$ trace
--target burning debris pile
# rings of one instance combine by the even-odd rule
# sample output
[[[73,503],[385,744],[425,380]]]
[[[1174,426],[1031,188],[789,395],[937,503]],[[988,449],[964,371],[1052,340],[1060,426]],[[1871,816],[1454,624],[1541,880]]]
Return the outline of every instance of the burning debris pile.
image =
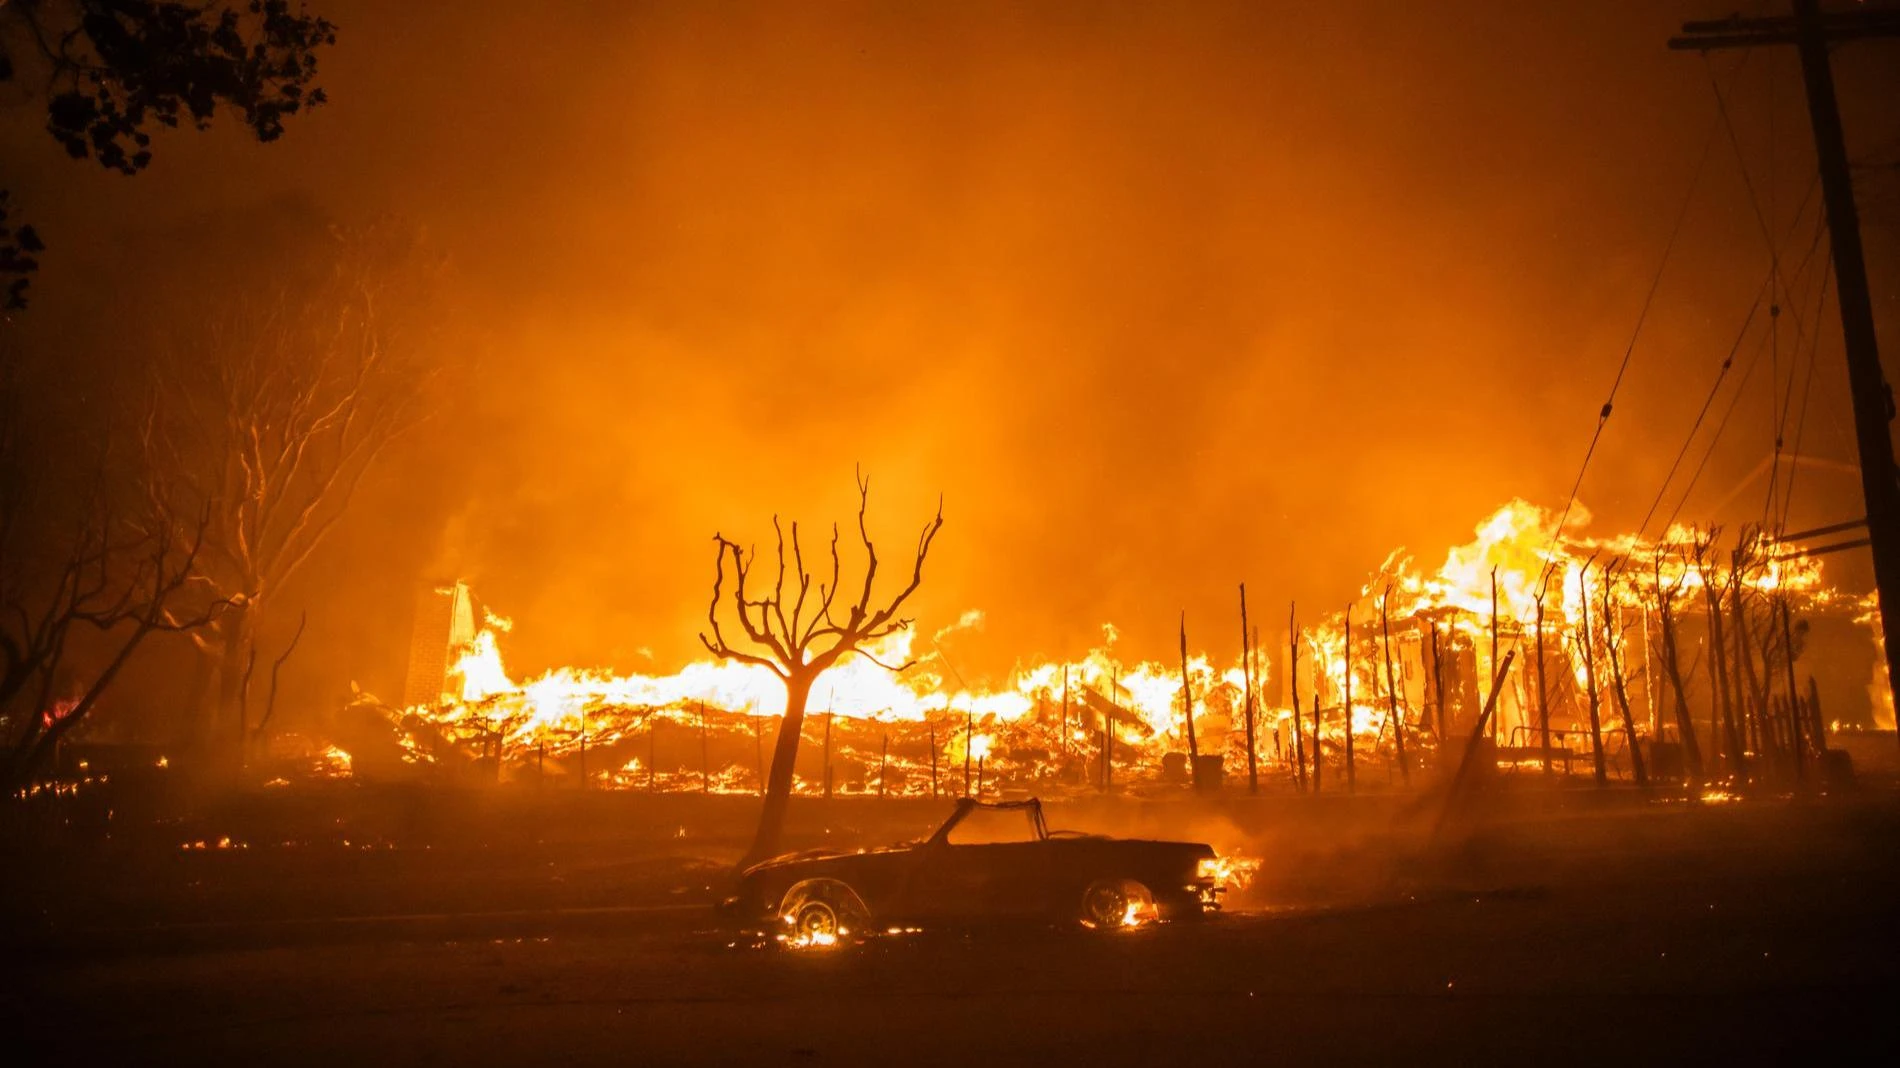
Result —
[[[934,650],[898,674],[877,665],[909,662],[915,631],[898,631],[824,673],[814,688],[795,774],[796,793],[913,796],[1174,790],[1192,778],[1189,749],[1199,749],[1204,784],[1247,777],[1251,756],[1263,784],[1307,790],[1399,785],[1444,755],[1479,743],[1499,764],[1588,769],[1600,778],[1676,777],[1702,782],[1763,776],[1819,758],[1827,745],[1810,647],[1826,635],[1831,699],[1860,698],[1875,668],[1878,638],[1869,601],[1829,589],[1818,561],[1751,529],[1718,551],[1718,532],[1676,528],[1659,540],[1584,537],[1581,517],[1556,534],[1553,514],[1516,499],[1490,516],[1431,572],[1395,552],[1346,608],[1283,632],[1276,649],[1222,663],[1203,653],[1177,666],[1122,660],[1112,625],[1087,657],[1021,667],[1004,689],[968,687]],[[434,591],[419,621],[443,652],[424,657],[424,686],[412,679],[404,710],[383,709],[402,762],[452,776],[554,780],[639,791],[758,792],[787,697],[783,682],[762,666],[704,660],[664,677],[564,668],[516,683],[502,664],[508,620],[480,609],[460,584]],[[980,624],[974,612],[950,629]]]

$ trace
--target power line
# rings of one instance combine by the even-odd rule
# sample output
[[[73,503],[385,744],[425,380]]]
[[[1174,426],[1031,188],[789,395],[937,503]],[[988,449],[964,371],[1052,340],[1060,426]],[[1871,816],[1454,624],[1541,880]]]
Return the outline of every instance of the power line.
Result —
[[[1546,554],[1548,556],[1574,507],[1583,481],[1611,414],[1617,394],[1624,379],[1669,261],[1698,188],[1709,157],[1719,123],[1712,121],[1684,196],[1676,214],[1657,268],[1647,291],[1631,335],[1594,429],[1563,511],[1552,530]],[[1538,584],[1538,596],[1542,597],[1554,565],[1547,562]]]
[[[1716,377],[1653,501],[1635,532],[1640,539],[1660,504],[1714,401],[1729,371],[1766,293],[1771,275],[1766,275],[1729,350],[1721,363]]]
[[[1723,416],[1715,428],[1709,444],[1678,501],[1664,525],[1665,530],[1672,527],[1693,490],[1721,438],[1728,422],[1766,346],[1766,334],[1764,334],[1742,376]]]
[[[1802,298],[1798,292],[1790,292],[1790,307],[1796,322],[1792,359],[1785,389],[1781,385],[1778,369],[1771,383],[1771,414],[1773,450],[1769,482],[1761,519],[1764,524],[1773,512],[1777,489],[1780,485],[1780,465],[1789,414],[1793,399],[1795,374],[1800,366],[1799,356],[1803,339],[1809,336],[1798,313]],[[1815,317],[1818,325],[1827,281],[1831,274],[1831,263],[1825,261],[1817,288]],[[1807,265],[1820,245],[1823,231],[1818,227],[1814,241],[1796,273],[1797,284],[1806,277]],[[1774,410],[1778,399],[1780,412],[1777,417]],[[1811,336],[1818,338],[1819,326]]]
[[[1679,470],[1719,392],[1730,370],[1764,297],[1772,287],[1777,267],[1773,263],[1759,286],[1741,327],[1719,368],[1718,373],[1669,470],[1662,481],[1652,502],[1636,532],[1638,536],[1644,533]],[[1781,242],[1785,244],[1799,228],[1818,183],[1818,178],[1809,185]],[[1825,221],[1817,217],[1815,235],[1797,271],[1797,277],[1804,271],[1818,245]],[[1688,490],[1664,527],[1665,533],[1685,502]],[[1707,459],[1706,453],[1696,472],[1698,476]],[[1693,489],[1693,481],[1687,489]]]
[[[1766,348],[1769,336],[1765,331],[1744,373],[1693,474],[1664,526],[1665,531],[1674,525],[1714,452],[1763,352]],[[1797,277],[1804,275],[1825,230],[1825,220],[1817,219],[1815,237],[1797,270]]]
[[[1804,437],[1805,426],[1822,332],[1819,325],[1821,313],[1833,274],[1831,259],[1824,272],[1817,300],[1817,327],[1812,336],[1799,416],[1796,425],[1793,454],[1798,458]],[[1795,477],[1799,469],[1798,464],[1791,463],[1787,483],[1783,490],[1781,515],[1777,526],[1785,531],[1791,507]]]

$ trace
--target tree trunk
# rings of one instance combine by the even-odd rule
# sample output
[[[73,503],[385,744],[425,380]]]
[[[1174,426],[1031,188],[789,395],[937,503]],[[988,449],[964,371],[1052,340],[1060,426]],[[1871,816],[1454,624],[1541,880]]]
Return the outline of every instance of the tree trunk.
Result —
[[[1713,587],[1705,584],[1704,598],[1708,623],[1711,659],[1712,697],[1712,745],[1725,751],[1730,772],[1739,779],[1745,772],[1745,750],[1737,727],[1734,706],[1739,696],[1731,693],[1729,665],[1723,615],[1719,603],[1719,595]]]
[[[247,663],[254,640],[256,605],[254,601],[246,604],[235,604],[226,612],[219,628],[216,670],[216,704],[206,711],[206,753],[215,768],[236,772],[242,756],[242,740],[249,726],[243,722],[243,700]]]
[[[1754,726],[1758,746],[1770,778],[1778,776],[1779,747],[1774,739],[1761,681],[1756,672],[1746,612],[1744,586],[1738,564],[1735,571],[1731,603],[1731,626],[1737,654],[1737,671],[1746,686],[1743,691],[1749,702],[1749,720]]]
[[[1679,662],[1679,652],[1670,600],[1666,594],[1659,591],[1658,603],[1662,634],[1664,668],[1672,694],[1682,754],[1685,779],[1691,788],[1699,787],[1703,778],[1703,766]]]
[[[1403,718],[1396,686],[1390,647],[1391,639],[1387,606],[1390,588],[1381,602],[1381,621],[1383,636],[1383,651],[1388,701],[1388,717],[1393,725],[1397,758],[1403,783],[1409,786],[1409,766],[1405,747]]]
[[[759,823],[753,842],[740,862],[741,869],[779,853],[784,823],[792,790],[794,769],[807,702],[814,676],[800,673],[786,680],[787,698],[785,714],[781,721]]]
[[[1607,784],[1605,757],[1601,733],[1599,695],[1596,681],[1589,612],[1589,599],[1587,587],[1583,585],[1583,575],[1579,573],[1582,634],[1579,644],[1584,663],[1587,692],[1590,731],[1592,740],[1594,781],[1599,788]]]
[[[1773,603],[1779,610],[1785,670],[1788,689],[1790,741],[1798,780],[1805,780],[1806,752],[1804,746],[1800,702],[1794,667],[1794,651],[1792,643],[1791,616],[1786,595],[1775,598]]]
[[[1613,695],[1623,720],[1626,742],[1631,757],[1632,771],[1636,786],[1647,787],[1647,775],[1630,706],[1622,663],[1611,630],[1614,618],[1614,607],[1610,604],[1609,589],[1606,583],[1604,615],[1607,656],[1612,673]]]

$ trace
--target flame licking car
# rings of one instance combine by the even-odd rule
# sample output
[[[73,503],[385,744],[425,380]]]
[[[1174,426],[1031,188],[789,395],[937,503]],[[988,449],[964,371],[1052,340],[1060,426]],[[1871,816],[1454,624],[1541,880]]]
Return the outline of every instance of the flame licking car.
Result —
[[[921,842],[853,853],[819,850],[789,854],[760,863],[744,871],[736,894],[722,903],[722,911],[740,920],[776,928],[786,941],[808,946],[914,924],[1017,918],[1076,922],[1096,928],[1134,926],[1158,920],[1198,917],[1219,907],[1224,865],[1209,844],[1135,840],[1048,829],[1039,800],[985,804],[965,797],[934,835]]]

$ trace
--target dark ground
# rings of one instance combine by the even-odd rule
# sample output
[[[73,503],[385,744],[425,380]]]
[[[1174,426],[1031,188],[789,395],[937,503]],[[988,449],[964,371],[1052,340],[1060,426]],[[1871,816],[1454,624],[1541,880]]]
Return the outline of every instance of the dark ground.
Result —
[[[1389,797],[1190,804],[1076,804],[1052,809],[1051,824],[1199,837],[1264,861],[1235,911],[1210,922],[1104,935],[1046,929],[926,932],[830,953],[756,948],[717,929],[704,905],[751,812],[749,799],[525,796],[299,789],[140,822],[75,845],[97,821],[21,834],[9,888],[0,1023],[27,1063],[593,1064],[750,1063],[1476,1063],[1507,1058],[1545,1063],[1900,1063],[1900,792],[1875,783],[1844,796],[1696,804],[1582,790],[1512,789],[1487,800],[1486,815],[1428,848],[1429,804]],[[803,841],[884,842],[928,828],[946,804],[843,802],[803,804]],[[209,834],[249,848],[178,849]]]

